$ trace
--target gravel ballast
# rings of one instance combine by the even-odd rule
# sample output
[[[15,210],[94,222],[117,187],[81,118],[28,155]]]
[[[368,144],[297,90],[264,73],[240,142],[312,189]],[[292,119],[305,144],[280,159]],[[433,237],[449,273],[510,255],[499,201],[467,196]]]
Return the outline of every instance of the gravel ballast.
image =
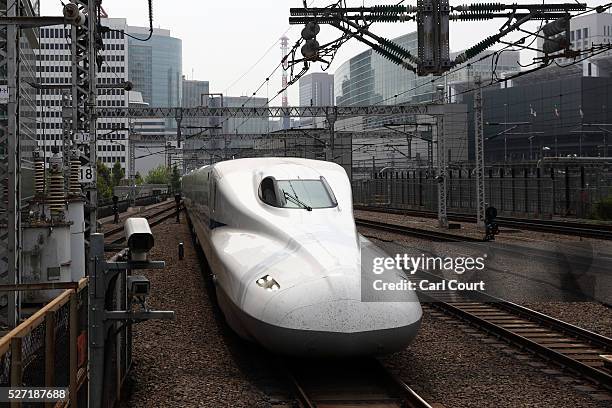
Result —
[[[153,228],[156,241],[150,259],[166,261],[166,269],[143,271],[151,281],[152,293],[149,299],[150,307],[159,310],[175,310],[177,321],[150,321],[136,325],[134,329],[133,352],[134,365],[128,384],[127,395],[122,407],[269,407],[273,405],[265,384],[272,375],[268,363],[258,356],[262,354],[258,348],[243,341],[233,334],[220,317],[204,278],[183,212],[180,226],[172,218]],[[178,261],[178,242],[184,242],[185,254],[184,260]]]
[[[210,283],[205,279],[183,214],[180,226],[170,219],[153,228],[156,241],[150,259],[167,261],[165,270],[142,271],[151,280],[152,288],[149,304],[154,309],[176,311],[177,321],[150,321],[134,327],[134,364],[121,407],[289,407],[293,402],[273,365],[269,354],[237,337],[225,324],[216,305]],[[573,387],[581,383],[571,378],[564,382],[531,366],[507,352],[464,332],[459,324],[426,311],[421,330],[414,343],[405,351],[381,358],[386,366],[398,375],[431,403],[442,403],[446,407],[602,407],[602,402]],[[177,246],[182,241],[185,247],[185,259],[179,262]]]
[[[600,401],[575,388],[581,384],[577,380],[562,373],[556,376],[547,374],[543,370],[549,370],[553,368],[537,360],[520,354],[515,358],[513,349],[494,347],[478,338],[464,332],[455,320],[435,317],[430,313],[425,313],[421,330],[414,343],[402,352],[383,358],[385,365],[411,386],[430,403],[442,403],[445,407],[466,408],[501,407],[584,408],[609,406],[610,401]]]

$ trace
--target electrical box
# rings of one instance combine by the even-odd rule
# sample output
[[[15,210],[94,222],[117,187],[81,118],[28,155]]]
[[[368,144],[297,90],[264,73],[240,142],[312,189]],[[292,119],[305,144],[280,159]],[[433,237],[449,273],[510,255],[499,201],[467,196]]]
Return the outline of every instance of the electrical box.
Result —
[[[22,268],[22,283],[72,282],[71,269],[71,250],[70,246],[71,238],[70,227],[69,223],[55,224],[45,224],[41,224],[24,227],[23,231]],[[62,290],[39,290],[35,291],[25,291],[22,298],[24,303],[42,303],[50,301],[61,294]]]

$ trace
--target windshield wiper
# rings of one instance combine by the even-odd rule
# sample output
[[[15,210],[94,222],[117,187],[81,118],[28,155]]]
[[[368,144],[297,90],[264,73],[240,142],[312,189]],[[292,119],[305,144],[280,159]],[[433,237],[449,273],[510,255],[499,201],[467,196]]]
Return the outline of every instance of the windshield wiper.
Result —
[[[282,192],[284,192],[284,196],[286,199],[290,199],[290,200],[304,209],[305,209],[308,211],[312,211],[312,207],[311,207],[304,203],[300,200],[297,197],[290,194],[285,191]]]

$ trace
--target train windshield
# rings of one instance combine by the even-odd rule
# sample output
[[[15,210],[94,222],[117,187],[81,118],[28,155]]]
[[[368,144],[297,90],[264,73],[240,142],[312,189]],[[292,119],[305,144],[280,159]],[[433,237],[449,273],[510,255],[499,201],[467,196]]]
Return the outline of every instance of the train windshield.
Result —
[[[282,207],[287,208],[301,208],[310,209],[335,207],[337,204],[332,192],[324,178],[317,180],[278,180],[278,189],[283,197],[281,197]]]
[[[309,211],[313,209],[330,208],[337,206],[337,201],[327,181],[323,177],[316,179],[275,180],[271,176],[262,181],[260,193],[262,199],[265,203],[276,207],[287,208],[304,209]]]

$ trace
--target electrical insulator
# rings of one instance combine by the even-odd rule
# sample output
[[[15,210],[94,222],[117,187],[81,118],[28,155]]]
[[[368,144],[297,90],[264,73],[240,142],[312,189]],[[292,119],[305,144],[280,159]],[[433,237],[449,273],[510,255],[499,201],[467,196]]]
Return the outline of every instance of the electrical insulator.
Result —
[[[68,23],[72,24],[76,26],[83,26],[86,22],[86,17],[79,9],[77,4],[73,3],[68,3],[64,6],[63,13],[64,17]]]
[[[303,46],[302,45],[301,52],[303,56],[306,60],[317,60],[318,58],[319,48],[319,44],[317,40],[316,39],[312,39],[307,41],[306,42]]]
[[[44,194],[45,180],[45,164],[40,154],[39,149],[33,152],[34,163],[35,169],[34,177],[35,175],[35,191],[36,195],[41,196]]]
[[[569,19],[565,17],[558,19],[553,21],[547,24],[542,27],[542,32],[544,36],[549,37],[565,32],[569,27]]]
[[[541,48],[545,54],[549,54],[570,48],[569,34],[570,22],[568,17],[563,17],[547,24],[542,27],[542,34],[546,37]]]
[[[64,188],[64,180],[63,173],[62,158],[58,155],[56,151],[50,159],[49,168],[49,188],[47,200],[52,215],[56,216],[63,212],[65,208],[65,201],[66,203]]]
[[[545,54],[548,54],[563,50],[570,46],[570,42],[565,35],[559,35],[554,37],[545,39],[543,44],[542,49]]]
[[[81,164],[79,158],[78,151],[72,151],[71,154],[70,167],[69,190],[70,195],[79,197],[81,194],[81,185],[79,179],[80,166]]]
[[[313,22],[309,22],[309,24],[308,22],[303,30],[302,29],[301,35],[304,40],[310,40],[315,39],[315,38],[318,34],[320,32],[320,28],[319,24]]]

